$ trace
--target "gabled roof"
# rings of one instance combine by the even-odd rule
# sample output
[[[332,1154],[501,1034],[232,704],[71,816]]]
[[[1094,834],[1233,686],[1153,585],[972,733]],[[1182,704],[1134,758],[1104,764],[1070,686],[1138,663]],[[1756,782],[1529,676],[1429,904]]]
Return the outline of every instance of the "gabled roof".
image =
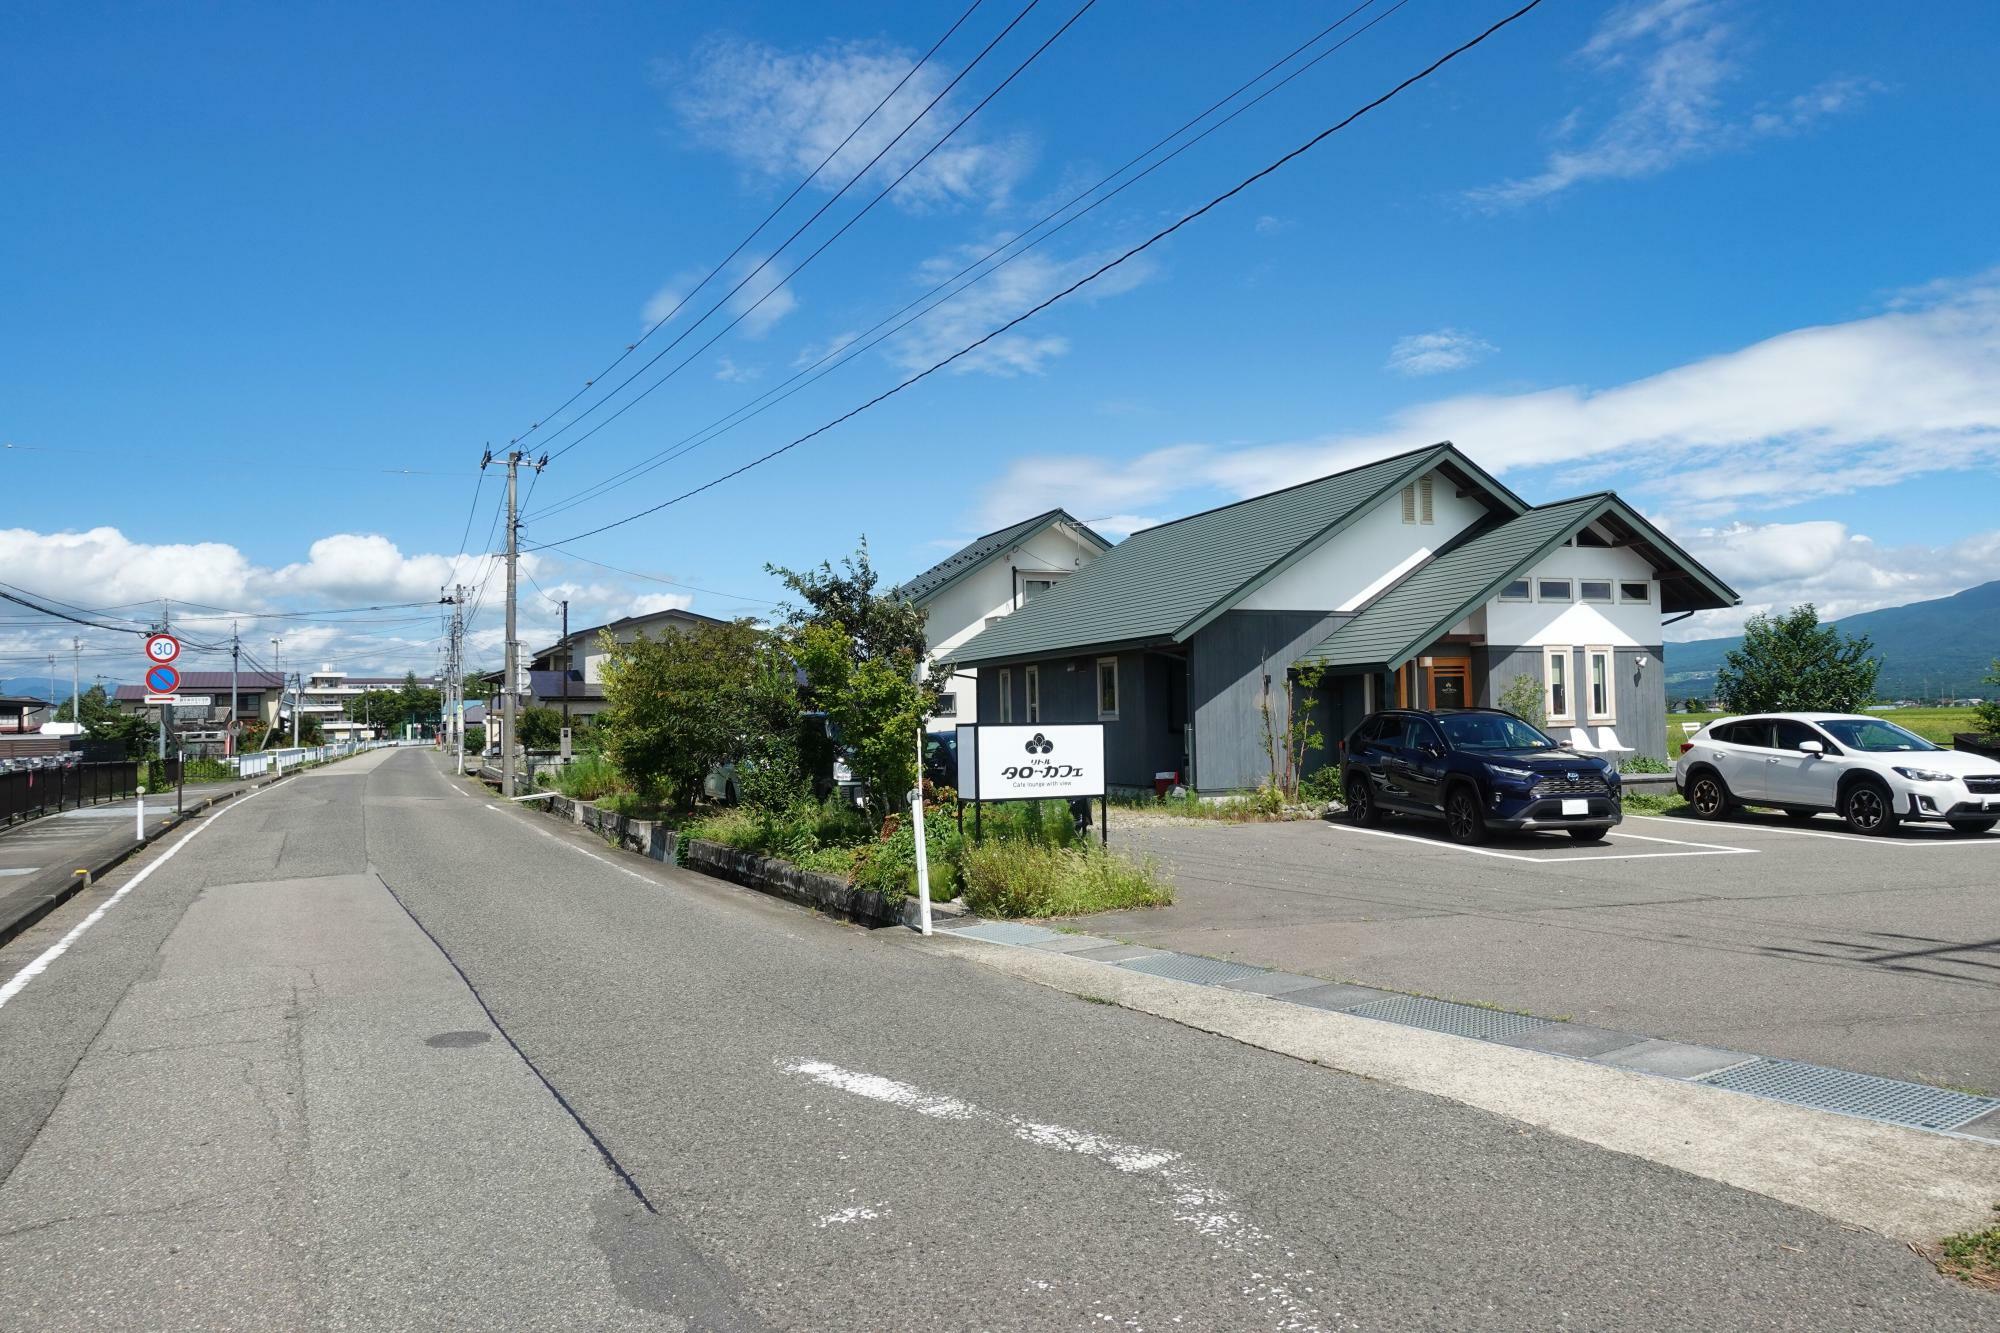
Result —
[[[979,537],[946,558],[892,590],[894,594],[919,605],[934,598],[961,577],[977,568],[990,558],[1020,545],[1046,529],[1062,522],[1101,550],[1111,550],[1111,542],[1059,507]]]
[[[960,665],[1055,654],[1096,646],[1183,641],[1416,478],[1442,467],[1505,514],[1523,513],[1526,504],[1447,442],[1388,458],[1278,491],[1207,511],[1136,533],[1012,614],[981,632],[951,656]]]
[[[602,632],[609,631],[614,634],[636,625],[649,625],[656,622],[723,624],[727,622],[714,617],[680,608],[667,608],[661,610],[624,617],[605,624],[572,630],[566,638],[528,654],[526,660],[538,659],[561,650],[565,643],[582,643]],[[501,673],[496,670],[492,675],[497,679]]]
[[[1364,667],[1399,668],[1588,524],[1600,522],[1660,570],[1663,612],[1714,609],[1736,604],[1738,595],[1613,494],[1604,492],[1548,504],[1486,529],[1450,547],[1394,585],[1299,659],[1333,668]]]

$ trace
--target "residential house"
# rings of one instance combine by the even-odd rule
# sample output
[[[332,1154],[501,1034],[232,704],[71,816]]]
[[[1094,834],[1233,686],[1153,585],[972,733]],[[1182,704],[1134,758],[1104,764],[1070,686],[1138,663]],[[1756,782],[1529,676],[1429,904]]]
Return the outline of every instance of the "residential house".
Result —
[[[555,643],[529,655],[522,673],[520,706],[544,706],[568,711],[574,726],[589,724],[606,706],[601,668],[609,655],[604,639],[627,645],[641,636],[683,631],[699,624],[723,624],[716,618],[676,608],[632,616],[573,631]],[[496,670],[480,678],[492,689],[487,704],[489,749],[497,749],[502,711],[500,699],[503,672]]]
[[[931,664],[950,659],[956,649],[990,625],[1051,590],[1113,544],[1059,507],[982,536],[892,591],[926,611],[926,634]],[[957,724],[979,720],[977,670],[960,667],[945,686],[930,725],[933,730],[949,730]]]
[[[1163,773],[1203,792],[1252,790],[1271,775],[1267,737],[1283,731],[1287,696],[1310,698],[1327,745],[1307,759],[1307,771],[1330,760],[1336,740],[1380,706],[1492,706],[1516,676],[1537,680],[1551,731],[1561,740],[1665,758],[1667,751],[1661,626],[1666,619],[1736,604],[1736,594],[1615,494],[1603,492],[1532,507],[1446,442],[1193,515],[1130,536],[1015,613],[985,627],[952,653],[956,666],[979,669],[979,716],[1004,723],[1105,723],[1108,778],[1117,787],[1147,789]],[[1307,690],[1300,669],[1322,678]]]
[[[51,714],[49,701],[31,696],[0,695],[0,734],[26,734],[39,733]]]
[[[230,716],[232,672],[224,671],[187,671],[180,672],[180,694],[188,701],[174,707],[173,721],[176,734],[198,735],[209,739],[188,742],[197,748],[220,747]],[[258,721],[268,728],[277,722],[284,679],[276,672],[242,670],[234,674],[236,708],[235,717],[242,722]],[[143,685],[119,685],[111,701],[122,712],[151,714],[157,726],[160,707],[147,702]]]

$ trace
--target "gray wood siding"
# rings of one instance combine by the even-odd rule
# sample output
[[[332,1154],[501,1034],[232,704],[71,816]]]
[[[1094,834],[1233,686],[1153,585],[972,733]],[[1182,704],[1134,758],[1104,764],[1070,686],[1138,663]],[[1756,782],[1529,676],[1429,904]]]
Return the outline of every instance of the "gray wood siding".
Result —
[[[1189,704],[1195,726],[1195,784],[1204,793],[1254,788],[1269,778],[1270,768],[1260,701],[1265,670],[1272,672],[1274,698],[1279,692],[1278,678],[1303,654],[1352,616],[1314,611],[1233,611],[1220,617],[1190,640]]]
[[[1168,734],[1170,662],[1156,654],[1136,650],[1112,654],[1119,660],[1119,718],[1104,722],[1107,782],[1113,787],[1152,791],[1155,772],[1181,769],[1179,736]],[[1026,725],[1026,667],[1032,664],[1039,669],[1040,722],[1051,724],[1097,724],[1096,655],[1013,663],[1009,668],[1013,724]],[[981,721],[998,725],[1000,668],[983,667],[977,678]]]
[[[1666,701],[1661,649],[1657,646],[1614,649],[1614,704],[1617,720],[1612,724],[1622,742],[1641,754],[1664,761],[1670,760],[1666,730]],[[1475,650],[1475,670],[1480,674],[1479,701],[1488,706],[1497,706],[1496,700],[1516,676],[1528,675],[1540,684],[1543,679],[1543,650],[1539,647],[1486,646]],[[1585,650],[1579,647],[1572,649],[1572,681],[1580,685],[1587,680]],[[1637,664],[1640,657],[1648,659],[1643,669]],[[1557,740],[1567,740],[1566,734],[1557,734]]]

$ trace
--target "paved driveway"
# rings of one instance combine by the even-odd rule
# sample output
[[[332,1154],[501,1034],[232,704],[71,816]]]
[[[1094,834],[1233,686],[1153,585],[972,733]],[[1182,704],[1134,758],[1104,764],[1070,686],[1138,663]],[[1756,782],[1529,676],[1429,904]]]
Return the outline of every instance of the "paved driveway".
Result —
[[[1448,844],[1427,826],[1393,820],[1380,832],[1329,822],[1246,825],[1120,820],[1113,813],[1112,844],[1158,856],[1179,888],[1174,907],[1090,918],[1089,929],[1129,941],[1660,1036],[1956,1087],[2000,1093],[2000,834],[1967,840],[1916,829],[1890,841],[1852,837],[1829,819],[1801,829],[1777,819],[1714,826],[1683,818],[1631,818],[1600,847],[1546,837],[1498,839],[1475,851]]]

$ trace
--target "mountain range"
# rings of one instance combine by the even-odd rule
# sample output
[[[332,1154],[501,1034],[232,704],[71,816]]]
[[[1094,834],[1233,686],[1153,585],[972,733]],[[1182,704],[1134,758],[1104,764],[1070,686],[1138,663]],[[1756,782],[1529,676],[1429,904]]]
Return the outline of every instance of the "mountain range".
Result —
[[[1993,581],[1938,599],[1862,612],[1832,622],[1848,635],[1868,634],[1882,663],[1876,694],[1885,699],[1992,696],[2000,690],[1981,681],[2000,654],[2000,581]],[[1725,653],[1741,645],[1741,635],[1665,644],[1666,693],[1673,704],[1685,696],[1708,696]]]

